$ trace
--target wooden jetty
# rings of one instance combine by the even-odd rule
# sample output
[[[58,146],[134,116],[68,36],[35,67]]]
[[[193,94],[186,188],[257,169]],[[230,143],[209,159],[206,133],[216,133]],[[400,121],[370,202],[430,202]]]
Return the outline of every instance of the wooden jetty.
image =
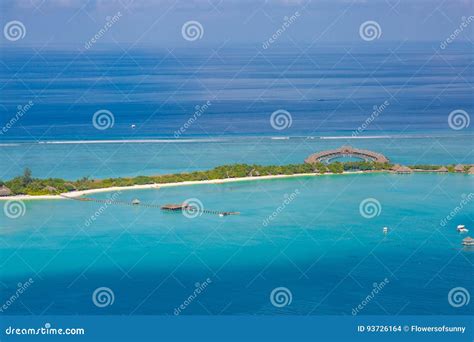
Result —
[[[241,213],[239,212],[226,212],[211,210],[205,209],[201,209],[197,207],[183,203],[181,204],[166,204],[162,206],[161,207],[162,210],[167,211],[197,211],[208,214],[213,214],[221,216],[238,215]]]
[[[161,206],[156,204],[150,203],[146,203],[140,202],[137,198],[130,202],[110,199],[97,199],[85,197],[71,197],[63,195],[59,195],[63,198],[78,201],[87,202],[91,202],[100,203],[108,205],[116,205],[139,206],[153,208],[159,208],[165,211],[181,211],[185,210],[190,211],[199,211],[206,214],[213,214],[221,216],[238,215],[241,213],[239,212],[230,212],[201,209],[201,210],[197,207],[183,203],[184,204],[166,204]]]
[[[192,206],[188,205],[183,203],[184,204],[166,204],[162,206],[161,207],[162,210],[173,211],[192,210],[197,209]]]
[[[369,161],[374,161],[380,163],[386,163],[390,160],[382,154],[368,150],[358,149],[354,148],[350,146],[343,146],[338,149],[322,151],[311,155],[305,159],[305,163],[329,162],[333,159],[344,157],[354,157]]]

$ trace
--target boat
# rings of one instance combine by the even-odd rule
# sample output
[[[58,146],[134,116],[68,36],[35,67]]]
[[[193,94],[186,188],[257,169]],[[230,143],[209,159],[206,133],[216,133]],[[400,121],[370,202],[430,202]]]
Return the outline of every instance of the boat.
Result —
[[[384,227],[383,229],[383,233],[387,234],[388,232],[388,227]]]
[[[141,202],[137,199],[134,199],[132,202],[133,205],[139,205],[140,203]]]
[[[460,233],[466,233],[470,231],[466,228],[465,227],[464,225],[458,225],[457,227],[457,231]]]
[[[474,246],[474,239],[470,237],[467,237],[463,239],[462,244],[465,246]]]

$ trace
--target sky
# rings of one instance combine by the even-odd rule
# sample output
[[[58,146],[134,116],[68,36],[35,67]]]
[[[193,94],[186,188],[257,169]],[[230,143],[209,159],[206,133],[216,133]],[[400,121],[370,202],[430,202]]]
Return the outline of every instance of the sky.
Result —
[[[251,43],[263,44],[276,35],[278,44],[307,42],[314,44],[322,43],[353,42],[369,43],[373,40],[361,40],[360,26],[366,22],[375,22],[378,26],[376,36],[378,41],[443,41],[474,14],[474,0],[273,0],[48,0],[1,0],[0,23],[3,28],[12,21],[19,21],[25,27],[21,39],[15,40],[1,39],[1,46],[23,46],[31,45],[43,47],[64,46],[83,48],[115,15],[118,19],[93,43],[97,48],[111,44],[131,46],[152,45],[183,45],[190,46]],[[183,25],[190,21],[199,23],[198,39],[183,39]],[[474,17],[457,37],[457,41],[473,41]],[[277,33],[284,25],[285,20],[293,19],[282,35]]]

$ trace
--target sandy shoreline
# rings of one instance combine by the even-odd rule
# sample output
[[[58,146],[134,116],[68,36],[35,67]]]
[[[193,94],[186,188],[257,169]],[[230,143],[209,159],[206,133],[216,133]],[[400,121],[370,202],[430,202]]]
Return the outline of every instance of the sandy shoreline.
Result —
[[[60,195],[40,195],[36,196],[26,195],[20,195],[0,197],[0,201],[13,200],[63,200],[65,196],[73,198],[95,193],[124,191],[148,189],[157,189],[165,187],[186,186],[204,184],[218,184],[244,181],[265,180],[286,178],[290,178],[312,176],[335,175],[331,173],[320,174],[314,173],[302,173],[304,174],[284,175],[276,175],[262,176],[246,177],[196,181],[189,181],[169,183],[158,183],[139,185],[116,187],[112,187],[86,190],[63,193]],[[346,172],[337,175],[368,173],[370,172],[354,171],[352,172]]]
[[[323,174],[317,173],[305,173],[289,175],[275,175],[261,176],[243,177],[196,181],[188,181],[169,183],[158,183],[117,187],[102,188],[68,192],[57,195],[40,195],[36,196],[28,195],[19,195],[0,197],[0,201],[17,200],[52,200],[65,199],[64,196],[75,198],[90,194],[105,192],[111,192],[148,189],[158,189],[164,187],[188,186],[193,185],[230,183],[235,182],[249,181],[278,179],[302,177],[313,176],[335,176],[361,174],[386,173],[397,173],[387,170],[372,170],[368,171],[348,171],[337,174],[328,172]],[[433,170],[413,170],[413,173],[441,173]]]

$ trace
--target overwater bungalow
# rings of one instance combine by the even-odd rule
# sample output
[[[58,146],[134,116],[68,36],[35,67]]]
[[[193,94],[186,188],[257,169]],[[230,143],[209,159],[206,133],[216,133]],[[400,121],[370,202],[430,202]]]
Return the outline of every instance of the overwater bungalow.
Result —
[[[474,166],[471,166],[468,171],[468,174],[473,175],[474,173]]]
[[[174,211],[187,209],[189,206],[190,205],[182,204],[166,204],[160,207],[162,208],[160,209],[165,210]]]
[[[0,189],[0,196],[8,196],[12,195],[12,191],[7,187],[5,186],[1,186]]]
[[[470,237],[467,237],[463,239],[462,244],[466,246],[474,246],[474,239]]]
[[[456,173],[457,172],[464,172],[464,165],[460,164],[456,165],[454,169]]]
[[[374,161],[380,163],[387,163],[390,161],[383,154],[372,151],[354,148],[350,146],[343,146],[337,149],[322,151],[311,155],[305,159],[305,163],[327,162],[328,164],[331,160],[343,157],[353,157],[368,161]]]
[[[437,172],[446,173],[448,172],[448,169],[447,168],[443,166],[444,167],[439,168],[437,171]]]

